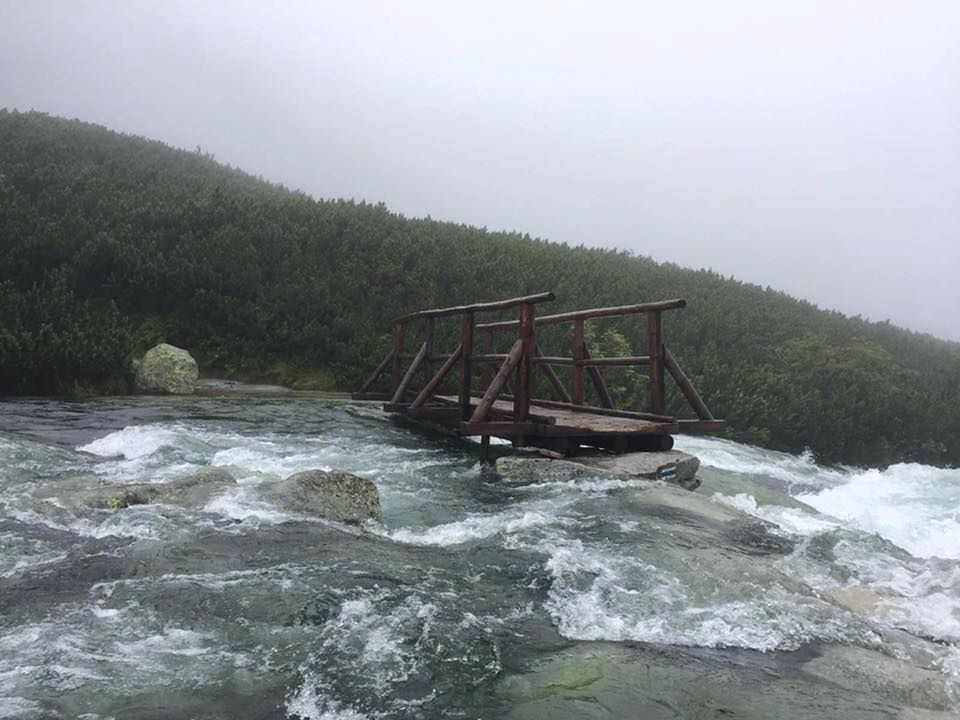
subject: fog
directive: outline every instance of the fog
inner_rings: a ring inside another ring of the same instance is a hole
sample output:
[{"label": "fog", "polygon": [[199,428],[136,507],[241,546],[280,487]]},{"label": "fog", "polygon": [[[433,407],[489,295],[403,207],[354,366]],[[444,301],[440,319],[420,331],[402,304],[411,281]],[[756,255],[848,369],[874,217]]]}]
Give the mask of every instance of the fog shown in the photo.
[{"label": "fog", "polygon": [[396,212],[523,232],[573,244],[623,248],[690,267],[703,267],[787,292],[824,306],[960,341],[960,2],[622,2],[455,3],[449,2],[20,2],[0,0],[0,106],[73,117],[214,154],[217,159],[313,195],[383,201]]}]

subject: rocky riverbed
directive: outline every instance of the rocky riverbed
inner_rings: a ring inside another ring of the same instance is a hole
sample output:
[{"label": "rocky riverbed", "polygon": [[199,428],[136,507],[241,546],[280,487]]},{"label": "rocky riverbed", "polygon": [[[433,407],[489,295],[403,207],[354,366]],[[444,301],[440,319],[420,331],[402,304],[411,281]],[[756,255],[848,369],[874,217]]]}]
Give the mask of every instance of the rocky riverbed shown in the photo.
[{"label": "rocky riverbed", "polygon": [[[31,718],[612,718],[633,717],[948,718],[960,712],[960,472],[904,464],[881,471],[823,468],[804,458],[708,439],[680,439],[677,447],[701,459],[696,493],[664,483],[591,474],[541,476],[520,485],[478,466],[473,448],[397,425],[374,406],[297,393],[210,392],[198,397],[3,401],[0,428],[0,717]],[[344,470],[377,486],[380,514],[331,520],[311,511],[289,479],[310,470]],[[139,502],[112,502],[119,487],[129,490]]]}]

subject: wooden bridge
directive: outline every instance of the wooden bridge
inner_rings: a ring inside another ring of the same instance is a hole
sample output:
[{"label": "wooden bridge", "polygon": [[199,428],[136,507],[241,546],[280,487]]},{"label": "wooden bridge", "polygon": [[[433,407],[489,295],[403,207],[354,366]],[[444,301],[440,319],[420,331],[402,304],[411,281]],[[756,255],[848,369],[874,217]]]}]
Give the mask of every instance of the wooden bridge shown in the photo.
[{"label": "wooden bridge", "polygon": [[[508,439],[516,446],[535,446],[573,456],[583,445],[617,452],[670,449],[673,444],[672,434],[683,432],[707,432],[721,430],[724,421],[715,419],[664,343],[662,316],[665,311],[686,307],[681,299],[535,316],[536,305],[555,299],[551,292],[505,300],[421,311],[393,320],[393,346],[363,386],[352,396],[358,400],[385,400],[384,410],[445,427],[465,436],[481,436],[482,459],[487,460],[490,436]],[[647,354],[642,356],[592,357],[585,341],[585,323],[590,320],[635,315],[646,316]],[[605,367],[647,366],[649,399],[646,413],[615,407],[601,370]],[[544,355],[537,341],[537,329],[556,324],[570,324],[569,356]],[[434,344],[437,319],[460,316],[459,343],[449,354],[436,354]],[[682,420],[666,413],[665,374],[672,376],[696,417]],[[412,328],[422,330],[422,343],[405,368],[404,343]],[[477,314],[519,308],[519,318],[477,324]],[[540,369],[555,398],[534,398],[535,373]],[[506,353],[495,353],[496,336],[508,333],[516,338]],[[585,374],[600,404],[585,405]],[[372,390],[389,368],[389,393]],[[558,374],[556,367],[569,367],[569,391]],[[456,366],[460,374],[455,395],[449,376]],[[475,338],[484,339],[485,351],[476,353]],[[414,384],[421,371],[426,382],[421,387]],[[480,389],[474,388],[475,373],[480,375]],[[433,363],[442,364],[433,372]]]}]

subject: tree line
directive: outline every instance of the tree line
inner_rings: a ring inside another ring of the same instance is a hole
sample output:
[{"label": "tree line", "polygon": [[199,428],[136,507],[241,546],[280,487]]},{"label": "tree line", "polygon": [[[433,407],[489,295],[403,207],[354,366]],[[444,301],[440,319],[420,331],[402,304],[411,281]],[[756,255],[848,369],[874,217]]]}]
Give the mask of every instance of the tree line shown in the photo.
[{"label": "tree line", "polygon": [[[356,388],[390,344],[388,319],[412,310],[553,290],[558,298],[545,312],[684,297],[688,308],[665,313],[665,338],[673,353],[716,415],[729,421],[731,438],[795,452],[809,447],[821,461],[879,465],[903,460],[960,465],[960,344],[825,310],[772,289],[744,283],[708,270],[692,270],[623,251],[587,248],[451,223],[406,218],[377,203],[314,199],[214,162],[210,157],[83,123],[39,114],[0,110],[0,395],[124,391],[131,358],[161,340],[191,349],[204,374],[328,389]],[[645,339],[642,321],[628,319],[588,323],[592,351],[609,355],[642,355]],[[617,401],[642,408],[648,393],[643,373],[627,369],[604,370]],[[565,354],[565,338],[544,328],[542,341],[548,354]],[[684,410],[683,397],[676,391],[667,396],[672,411]],[[456,328],[438,329],[438,347],[455,336]]]}]

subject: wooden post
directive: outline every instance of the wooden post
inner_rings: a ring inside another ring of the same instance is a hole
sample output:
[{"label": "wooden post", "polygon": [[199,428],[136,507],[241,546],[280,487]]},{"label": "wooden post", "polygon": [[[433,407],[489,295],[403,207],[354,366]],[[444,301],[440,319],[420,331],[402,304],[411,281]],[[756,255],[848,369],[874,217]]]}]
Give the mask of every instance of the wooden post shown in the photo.
[{"label": "wooden post", "polygon": [[394,328],[393,347],[392,369],[391,374],[391,393],[395,393],[402,379],[402,361],[404,342],[405,325],[402,323],[397,323]]},{"label": "wooden post", "polygon": [[[612,400],[599,368],[591,365],[587,367],[587,371],[590,376],[603,408],[613,408]],[[583,359],[588,360],[592,358],[585,344],[583,346]]]},{"label": "wooden post", "polygon": [[426,347],[426,354],[423,363],[425,377],[428,381],[433,375],[431,358],[433,354],[434,318],[430,317],[425,319],[424,324],[424,343]]},{"label": "wooden post", "polygon": [[470,423],[487,421],[491,410],[498,396],[503,389],[509,376],[521,361],[523,346],[522,340],[518,339],[507,356],[496,375],[487,388],[477,407],[470,418]]},{"label": "wooden post", "polygon": [[650,359],[648,368],[650,383],[650,403],[649,412],[656,414],[665,414],[664,354],[661,311],[652,311],[647,313],[648,355]]},{"label": "wooden post", "polygon": [[461,420],[467,420],[471,414],[471,387],[472,365],[473,345],[475,318],[473,312],[467,312],[463,315],[461,327],[461,352],[459,403],[461,410]]},{"label": "wooden post", "polygon": [[395,404],[403,402],[403,397],[406,391],[427,355],[427,344],[425,341],[421,347],[410,366],[404,375],[400,383],[395,390],[391,402]]},{"label": "wooden post", "polygon": [[535,325],[534,304],[528,303],[521,306],[520,313],[520,322],[518,330],[518,338],[522,345],[522,352],[516,371],[513,421],[518,423],[526,421],[529,415],[529,411],[532,388],[532,359],[535,354]]},{"label": "wooden post", "polygon": [[[563,385],[556,372],[550,364],[542,364],[544,373],[563,402],[571,402],[570,396],[566,389]],[[538,344],[534,346],[537,358],[543,358],[544,356]]]},{"label": "wooden post", "polygon": [[490,435],[481,435],[480,456],[480,464],[490,464]]},{"label": "wooden post", "polygon": [[572,324],[571,333],[571,353],[574,363],[571,368],[571,390],[572,402],[577,405],[582,405],[584,401],[583,394],[583,379],[582,366],[578,363],[583,360],[583,350],[585,346],[584,339],[584,323],[583,319],[575,319]]},{"label": "wooden post", "polygon": [[683,371],[667,348],[664,345],[664,359],[666,367],[680,388],[688,402],[696,413],[700,420],[713,421],[714,417]]},{"label": "wooden post", "polygon": [[429,399],[448,373],[460,358],[462,350],[462,344],[455,349],[455,350],[440,367],[436,373],[430,380],[417,397],[410,405],[410,409],[415,409],[420,407]]},{"label": "wooden post", "polygon": [[369,390],[391,362],[394,351],[392,347],[387,353],[381,362],[357,392],[357,394],[361,394],[365,393]]}]

